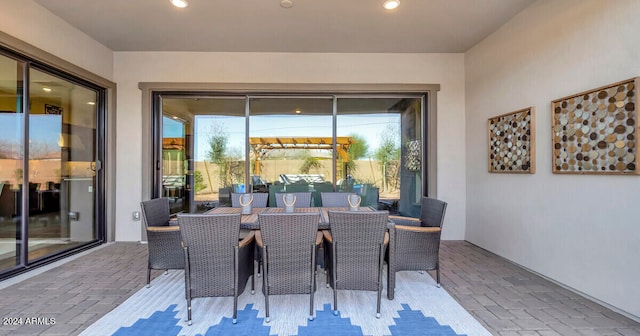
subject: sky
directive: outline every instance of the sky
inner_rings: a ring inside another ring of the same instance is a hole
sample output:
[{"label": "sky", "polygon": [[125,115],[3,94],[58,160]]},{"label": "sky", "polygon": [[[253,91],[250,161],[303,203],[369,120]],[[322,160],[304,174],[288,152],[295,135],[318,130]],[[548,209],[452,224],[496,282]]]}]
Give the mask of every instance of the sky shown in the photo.
[{"label": "sky", "polygon": [[[30,142],[37,142],[46,144],[52,148],[58,147],[58,143],[60,136],[62,124],[60,115],[30,115],[29,122],[30,134]],[[7,143],[17,144],[20,143],[22,135],[22,114],[14,113],[0,113],[0,141]]]}]

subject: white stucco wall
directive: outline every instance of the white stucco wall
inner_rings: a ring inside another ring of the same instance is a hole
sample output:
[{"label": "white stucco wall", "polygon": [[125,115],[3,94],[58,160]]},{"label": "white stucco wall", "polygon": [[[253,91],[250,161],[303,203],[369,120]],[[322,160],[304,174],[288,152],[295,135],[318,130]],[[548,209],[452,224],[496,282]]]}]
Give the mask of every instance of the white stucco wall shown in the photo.
[{"label": "white stucco wall", "polygon": [[0,0],[0,31],[6,33],[82,68],[109,80],[113,80],[113,52],[106,47],[53,14],[32,0]]},{"label": "white stucco wall", "polygon": [[285,83],[366,83],[441,84],[441,90],[438,94],[438,197],[449,202],[448,212],[443,235],[445,239],[463,239],[465,227],[464,116],[464,58],[462,54],[320,54],[298,53],[195,53],[173,52],[116,52],[114,58],[114,79],[118,86],[118,149],[127,148],[117,152],[117,172],[128,171],[132,174],[118,174],[116,239],[122,241],[140,240],[141,222],[131,221],[131,212],[139,209],[141,198],[140,173],[141,169],[141,92],[138,88],[138,82]]},{"label": "white stucco wall", "polygon": [[[638,41],[640,0],[566,0],[560,1],[538,0],[500,29],[465,54],[466,92],[467,240],[522,265],[638,317],[640,313],[640,247],[640,222],[636,211],[640,193],[640,176],[559,175],[551,173],[551,101],[555,99],[640,75],[640,45]],[[529,106],[536,107],[537,165],[535,175],[488,174],[487,169],[487,118]]]}]

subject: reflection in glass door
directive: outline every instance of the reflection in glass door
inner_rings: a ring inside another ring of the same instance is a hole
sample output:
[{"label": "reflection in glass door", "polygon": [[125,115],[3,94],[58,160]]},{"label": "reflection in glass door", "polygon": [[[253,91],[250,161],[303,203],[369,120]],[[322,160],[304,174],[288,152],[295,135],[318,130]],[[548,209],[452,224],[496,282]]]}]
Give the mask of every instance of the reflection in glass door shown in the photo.
[{"label": "reflection in glass door", "polygon": [[162,187],[161,196],[169,198],[172,213],[184,212],[193,213],[200,213],[219,205],[230,206],[231,193],[243,191],[245,184],[245,102],[244,98],[178,97],[161,97],[162,125],[162,144],[161,151],[162,159],[158,168],[161,174]]},{"label": "reflection in glass door", "polygon": [[31,266],[46,262],[55,256],[82,246],[98,242],[104,236],[104,225],[101,208],[100,155],[99,137],[101,126],[98,107],[102,106],[104,90],[79,80],[75,81],[34,62],[27,63],[19,61],[20,55],[14,55],[15,59],[0,54],[0,277],[19,272]]},{"label": "reflection in glass door", "polygon": [[22,99],[21,95],[23,82],[22,77],[24,64],[13,59],[0,55],[0,272],[18,266],[20,262],[20,238],[21,226],[20,215],[21,215],[19,186],[23,183],[23,128]]},{"label": "reflection in glass door", "polygon": [[32,68],[30,72],[29,147],[29,170],[27,175],[28,185],[20,189],[28,195],[28,222],[29,260],[33,260],[92,241],[96,238],[95,213],[96,195],[98,191],[96,178],[97,120],[96,106],[98,98],[96,91]]},{"label": "reflection in glass door", "polygon": [[164,113],[162,120],[163,124],[162,141],[162,194],[169,199],[170,209],[170,213],[189,212],[189,204],[190,198],[188,193],[191,189],[187,187],[187,170],[188,172],[186,152],[188,145],[186,130],[188,125],[186,121],[178,118],[177,116]]}]

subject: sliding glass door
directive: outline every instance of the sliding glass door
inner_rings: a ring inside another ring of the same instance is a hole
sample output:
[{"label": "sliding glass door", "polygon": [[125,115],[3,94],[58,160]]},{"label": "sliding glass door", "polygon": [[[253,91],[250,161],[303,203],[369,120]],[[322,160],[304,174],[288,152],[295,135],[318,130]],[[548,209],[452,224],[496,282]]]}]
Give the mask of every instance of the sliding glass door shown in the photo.
[{"label": "sliding glass door", "polygon": [[203,212],[213,207],[230,206],[230,195],[234,192],[269,193],[269,206],[275,206],[275,192],[312,192],[312,206],[321,206],[320,193],[328,191],[355,192],[362,196],[362,204],[409,216],[419,216],[420,199],[423,194],[423,116],[424,96],[389,95],[243,95],[224,97],[190,94],[156,94],[155,118],[163,138],[156,139],[155,152],[161,159],[157,160],[155,196],[170,197],[173,212]]},{"label": "sliding glass door", "polygon": [[269,192],[269,206],[276,206],[275,194],[281,192],[312,192],[312,205],[320,205],[320,191],[333,191],[333,164],[332,109],[333,97],[304,98],[290,97],[250,97],[249,139],[252,180],[254,192]]},{"label": "sliding glass door", "polygon": [[21,61],[20,56],[0,55],[0,276],[46,261],[60,254],[104,239],[104,222],[102,215],[101,196],[102,188],[99,156],[103,153],[100,140],[101,110],[104,98],[104,90],[33,62]]}]

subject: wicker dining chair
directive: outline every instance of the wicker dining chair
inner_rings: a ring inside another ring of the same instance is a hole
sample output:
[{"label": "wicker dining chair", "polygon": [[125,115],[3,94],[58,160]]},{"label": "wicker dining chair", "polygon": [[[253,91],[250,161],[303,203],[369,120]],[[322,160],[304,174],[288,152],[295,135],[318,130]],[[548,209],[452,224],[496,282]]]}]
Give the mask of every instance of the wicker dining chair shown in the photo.
[{"label": "wicker dining chair", "polygon": [[347,211],[329,211],[330,230],[323,231],[328,265],[327,280],[333,289],[334,301],[334,315],[338,315],[337,290],[362,290],[377,291],[376,318],[380,317],[381,298],[382,288],[382,278],[385,250],[388,240],[387,228],[388,222],[388,211],[359,212]]},{"label": "wicker dining chair", "polygon": [[195,214],[179,214],[178,218],[184,251],[185,259],[185,291],[187,303],[187,322],[191,326],[191,301],[195,298],[229,296],[233,296],[234,300],[233,311],[233,323],[237,322],[237,303],[238,297],[245,289],[249,277],[251,277],[251,291],[254,292],[254,278],[252,277],[254,268],[254,236],[253,231],[240,242],[239,235],[241,219],[241,214],[217,214],[213,215]]},{"label": "wicker dining chair", "polygon": [[269,296],[285,294],[310,294],[309,321],[314,319],[314,293],[316,288],[315,275],[315,266],[317,246],[321,245],[322,235],[318,230],[319,214],[315,213],[278,213],[276,214],[259,214],[260,229],[256,234],[256,241],[262,255],[263,265],[263,293],[265,297],[266,322],[270,322],[269,307]]},{"label": "wicker dining chair", "polygon": [[181,243],[181,239],[179,227],[169,225],[170,214],[168,198],[157,198],[141,202],[142,215],[147,235],[148,258],[147,277],[147,287],[150,287],[151,273],[151,269],[160,270],[164,270],[167,274],[169,269],[184,269],[184,255]]},{"label": "wicker dining chair", "polygon": [[296,198],[294,208],[307,208],[311,207],[311,192],[294,192],[288,193],[284,192],[282,193],[275,193],[276,202],[277,208],[284,208],[285,206],[283,196],[287,194],[293,194]]},{"label": "wicker dining chair", "polygon": [[423,197],[421,201],[421,219],[413,221],[391,218],[395,223],[390,230],[390,241],[388,259],[387,299],[393,300],[394,296],[396,272],[410,270],[417,271],[436,270],[436,284],[440,288],[440,275],[439,252],[441,233],[446,211],[447,203],[438,199]]},{"label": "wicker dining chair", "polygon": [[[267,207],[268,193],[252,193],[251,195],[253,196],[253,200],[251,204],[253,208],[263,208]],[[231,195],[231,199],[232,207],[236,208],[240,208],[241,207],[240,202],[240,197],[244,194],[242,193],[232,193]]]},{"label": "wicker dining chair", "polygon": [[355,193],[345,192],[321,192],[322,207],[349,207],[348,198],[351,195],[355,195]]}]

